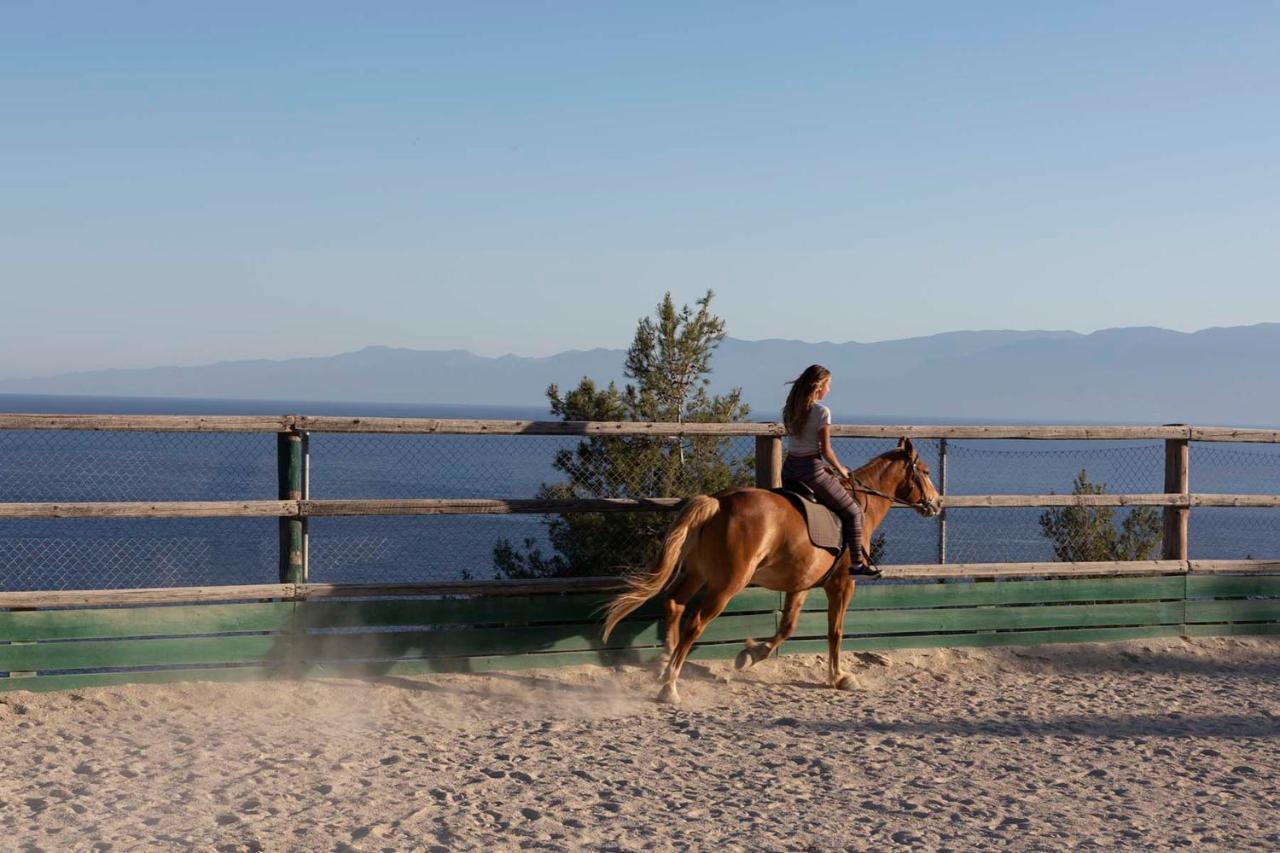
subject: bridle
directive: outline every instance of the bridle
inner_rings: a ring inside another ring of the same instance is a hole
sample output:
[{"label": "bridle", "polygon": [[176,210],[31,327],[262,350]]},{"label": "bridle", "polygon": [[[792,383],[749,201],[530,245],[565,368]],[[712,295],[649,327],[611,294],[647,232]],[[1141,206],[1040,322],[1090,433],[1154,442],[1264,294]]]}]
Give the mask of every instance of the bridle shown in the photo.
[{"label": "bridle", "polygon": [[[863,483],[852,474],[848,479],[836,475],[838,479],[843,480],[848,483],[852,491],[859,491],[889,500],[891,504],[907,507],[918,511],[933,510],[931,504],[923,498],[915,502],[909,502],[870,487]],[[925,491],[922,480],[923,475],[918,466],[919,462],[918,456],[913,454],[909,460],[907,475],[919,494],[924,495]]]}]

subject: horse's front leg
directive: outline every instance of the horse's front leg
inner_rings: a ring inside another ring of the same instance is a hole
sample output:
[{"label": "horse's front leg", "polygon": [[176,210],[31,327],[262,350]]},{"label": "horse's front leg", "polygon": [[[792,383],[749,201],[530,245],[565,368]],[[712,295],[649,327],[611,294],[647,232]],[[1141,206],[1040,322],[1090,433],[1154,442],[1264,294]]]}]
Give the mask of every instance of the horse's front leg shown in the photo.
[{"label": "horse's front leg", "polygon": [[841,672],[840,653],[844,618],[847,607],[853,595],[855,583],[847,570],[842,569],[835,572],[824,586],[828,601],[828,641],[829,645],[828,682],[829,686],[842,690],[851,689],[854,685],[852,677]]},{"label": "horse's front leg", "polygon": [[791,636],[795,629],[799,614],[809,590],[786,593],[781,622],[778,630],[772,638],[763,642],[758,642],[748,639],[744,650],[739,653],[735,661],[735,668],[739,670],[745,669],[769,657],[781,643]]}]

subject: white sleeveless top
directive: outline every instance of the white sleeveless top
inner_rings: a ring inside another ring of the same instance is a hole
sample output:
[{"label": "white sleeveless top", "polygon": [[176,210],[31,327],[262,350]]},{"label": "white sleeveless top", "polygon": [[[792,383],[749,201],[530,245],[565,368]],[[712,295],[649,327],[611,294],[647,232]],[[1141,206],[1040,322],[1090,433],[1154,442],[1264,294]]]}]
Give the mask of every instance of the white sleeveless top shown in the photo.
[{"label": "white sleeveless top", "polygon": [[792,455],[803,456],[812,456],[820,453],[818,441],[818,433],[821,427],[831,425],[831,414],[829,408],[819,403],[813,406],[796,434],[787,436],[787,452]]}]

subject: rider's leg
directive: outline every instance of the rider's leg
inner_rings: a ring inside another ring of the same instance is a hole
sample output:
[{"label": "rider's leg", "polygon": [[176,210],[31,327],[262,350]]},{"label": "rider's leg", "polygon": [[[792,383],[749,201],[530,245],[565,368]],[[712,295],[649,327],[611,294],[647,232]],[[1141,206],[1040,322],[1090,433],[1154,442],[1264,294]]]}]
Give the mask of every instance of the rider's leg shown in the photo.
[{"label": "rider's leg", "polygon": [[813,478],[810,484],[821,502],[835,512],[841,518],[845,543],[850,552],[852,563],[851,574],[879,577],[880,572],[872,567],[864,568],[861,557],[863,546],[863,513],[861,508],[853,497],[841,483],[824,471]]}]

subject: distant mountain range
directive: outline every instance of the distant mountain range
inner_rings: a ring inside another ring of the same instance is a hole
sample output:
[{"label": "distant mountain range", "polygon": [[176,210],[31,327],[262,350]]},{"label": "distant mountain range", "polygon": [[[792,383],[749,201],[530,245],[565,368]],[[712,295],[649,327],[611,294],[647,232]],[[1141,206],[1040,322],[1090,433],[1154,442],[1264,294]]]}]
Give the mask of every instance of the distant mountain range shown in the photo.
[{"label": "distant mountain range", "polygon": [[[915,418],[1009,420],[1274,425],[1280,422],[1280,322],[1185,333],[1146,327],[1109,329],[1088,335],[1061,331],[996,331],[960,332],[874,343],[810,343],[798,341],[726,339],[713,361],[713,390],[741,387],[758,420],[775,419],[786,392],[785,383],[813,361],[827,365],[836,375],[830,402],[835,412]],[[548,385],[573,386],[583,377],[622,383],[623,349],[569,351],[545,358],[483,357],[461,350],[432,351],[375,346],[329,357],[222,362],[203,366],[91,371],[44,378],[0,381],[0,393],[477,404],[540,405]]]}]

